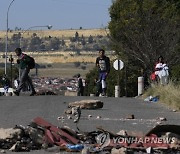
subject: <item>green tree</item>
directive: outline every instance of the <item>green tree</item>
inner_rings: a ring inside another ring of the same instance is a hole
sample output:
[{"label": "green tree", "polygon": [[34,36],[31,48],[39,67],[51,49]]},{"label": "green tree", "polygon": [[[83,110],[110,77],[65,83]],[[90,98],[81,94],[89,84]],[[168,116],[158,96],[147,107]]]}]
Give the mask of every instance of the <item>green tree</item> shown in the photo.
[{"label": "green tree", "polygon": [[34,33],[30,41],[29,48],[29,50],[33,51],[40,50],[40,46],[42,41],[40,37],[38,37],[36,33]]},{"label": "green tree", "polygon": [[174,1],[166,0],[115,0],[112,5],[110,9],[110,14],[111,20],[109,24],[110,35],[113,43],[113,47],[117,54],[124,59],[130,59],[136,62],[138,61],[138,65],[143,68],[148,70],[150,72],[153,67],[155,62],[159,55],[163,55],[169,65],[174,65],[180,62],[180,57],[179,59],[180,52],[179,48],[180,32],[179,26],[180,20],[180,12],[179,10],[180,2],[175,0]]},{"label": "green tree", "polygon": [[61,42],[60,41],[58,38],[55,37],[51,39],[50,44],[50,49],[58,50]]},{"label": "green tree", "polygon": [[[115,85],[120,85],[120,96],[126,96],[128,97],[137,96],[137,79],[140,74],[138,67],[132,65],[135,65],[131,62],[129,62],[125,64],[126,66],[127,67],[119,71],[117,71],[111,66],[110,72],[106,80],[107,82],[107,95],[110,97],[114,97],[115,89]],[[98,71],[97,67],[94,67],[86,76],[86,81],[87,85],[85,89],[85,94],[88,95],[91,93],[96,93],[96,85],[95,80],[99,79],[98,78]],[[119,79],[118,81],[118,77],[119,75]]]}]

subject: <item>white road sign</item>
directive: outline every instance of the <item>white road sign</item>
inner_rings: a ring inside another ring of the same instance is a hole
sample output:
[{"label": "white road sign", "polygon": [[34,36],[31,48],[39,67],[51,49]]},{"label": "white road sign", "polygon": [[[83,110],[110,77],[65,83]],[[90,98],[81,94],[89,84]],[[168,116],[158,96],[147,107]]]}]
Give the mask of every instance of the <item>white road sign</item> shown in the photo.
[{"label": "white road sign", "polygon": [[120,60],[115,60],[113,64],[113,68],[114,66],[115,70],[119,70],[123,69],[124,65],[124,64],[125,63]]}]

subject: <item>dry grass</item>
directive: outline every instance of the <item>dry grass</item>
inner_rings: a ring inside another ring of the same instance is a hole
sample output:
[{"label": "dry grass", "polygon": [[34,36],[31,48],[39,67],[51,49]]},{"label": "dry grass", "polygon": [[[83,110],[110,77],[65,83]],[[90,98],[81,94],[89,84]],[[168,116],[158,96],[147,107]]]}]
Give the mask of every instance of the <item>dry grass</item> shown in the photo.
[{"label": "dry grass", "polygon": [[[89,37],[91,34],[91,36],[95,36],[99,35],[106,36],[109,31],[104,29],[81,29],[83,30],[78,29],[74,30],[74,29],[72,30],[30,30],[24,33],[23,36],[24,38],[28,38],[28,37],[32,36],[33,33],[35,33],[40,37],[48,37],[48,36],[61,38],[65,38],[74,37],[76,32],[78,32],[79,36]],[[12,31],[14,32],[9,32],[8,35],[10,37],[12,37],[13,34],[16,34],[20,32],[21,33],[23,33],[23,31]],[[0,38],[5,38],[6,32],[4,31],[0,31]]]},{"label": "dry grass", "polygon": [[[80,73],[83,78],[85,78],[86,75],[95,65],[91,63],[88,63],[86,66],[85,64],[86,68],[85,70],[81,69],[81,65],[80,67],[75,67],[74,63],[55,63],[51,65],[53,66],[52,67],[43,69],[38,69],[38,76],[41,77],[56,77],[67,78],[65,77],[69,78],[74,77],[72,76],[78,73]],[[35,74],[35,69],[33,69],[32,71],[31,69],[31,74]]]},{"label": "dry grass", "polygon": [[[58,53],[54,53],[50,52],[52,53],[26,53],[29,55],[33,57],[34,57],[35,60],[37,64],[45,63],[49,64],[54,63],[67,63],[80,62],[95,63],[95,62],[97,55],[98,54],[91,55],[93,54],[82,55],[78,55],[67,53],[60,52]],[[9,53],[8,55],[12,54],[15,61],[16,61],[17,58],[14,53]],[[0,62],[4,63],[4,59],[2,58],[0,58]],[[2,57],[2,53],[3,54],[2,52],[0,56]]]},{"label": "dry grass", "polygon": [[[95,63],[96,57],[98,56],[98,52],[81,52],[81,55],[76,55],[75,52],[64,52],[60,51],[58,52],[54,52],[50,51],[52,52],[28,52],[27,54],[35,58],[36,63],[40,64],[43,63],[51,64],[52,63],[71,63],[75,62],[88,63]],[[16,62],[17,57],[16,57],[14,52],[9,52],[8,55],[10,55],[12,54]],[[109,59],[115,59],[114,55],[110,54],[106,54],[111,58]],[[0,63],[1,61],[3,64],[4,60],[3,58],[0,58]],[[0,55],[0,57],[5,53],[1,52]]]},{"label": "dry grass", "polygon": [[160,102],[165,104],[169,106],[171,108],[175,109],[180,110],[180,86],[178,85],[176,85],[172,82],[171,81],[168,85],[164,86],[160,85],[156,85],[148,89],[144,95],[144,97],[151,96],[149,95],[154,96],[158,96],[156,95],[160,96]]}]

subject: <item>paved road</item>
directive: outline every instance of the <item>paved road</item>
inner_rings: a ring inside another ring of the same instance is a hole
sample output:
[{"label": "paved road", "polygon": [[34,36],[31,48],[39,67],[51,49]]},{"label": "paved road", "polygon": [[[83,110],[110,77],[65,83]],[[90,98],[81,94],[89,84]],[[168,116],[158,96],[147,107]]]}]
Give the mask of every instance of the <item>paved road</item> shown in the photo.
[{"label": "paved road", "polygon": [[[76,127],[72,120],[68,120],[64,114],[64,110],[67,109],[68,103],[84,99],[96,99],[104,101],[104,106],[102,109],[94,110],[82,110],[82,117],[79,123],[79,128],[83,131],[91,131],[96,130],[96,126],[101,126],[106,129],[114,133],[120,130],[134,131],[146,133],[152,128],[160,122],[159,117],[164,117],[168,120],[160,123],[165,124],[180,124],[180,112],[174,112],[170,110],[158,103],[146,102],[142,100],[133,98],[110,98],[88,97],[79,97],[53,96],[36,96],[32,97],[28,96],[18,96],[10,97],[0,96],[0,128],[8,128],[13,127],[16,125],[22,125],[27,126],[33,119],[37,117],[41,117],[53,124],[62,127],[64,124],[58,121],[56,118],[63,115],[66,118],[65,123],[72,128],[76,129]],[[135,115],[135,119],[126,119],[127,115]],[[93,115],[89,120],[88,115]],[[97,116],[103,117],[97,120]]]}]

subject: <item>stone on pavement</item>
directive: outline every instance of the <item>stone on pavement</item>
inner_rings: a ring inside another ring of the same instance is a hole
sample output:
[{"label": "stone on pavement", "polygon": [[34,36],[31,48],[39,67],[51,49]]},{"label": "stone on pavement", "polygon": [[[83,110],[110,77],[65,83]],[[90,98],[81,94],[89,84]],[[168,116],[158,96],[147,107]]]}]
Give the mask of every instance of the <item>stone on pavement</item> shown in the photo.
[{"label": "stone on pavement", "polygon": [[3,140],[15,138],[19,138],[21,136],[22,132],[22,130],[20,129],[7,128],[7,129],[0,128],[0,139]]},{"label": "stone on pavement", "polygon": [[78,107],[78,106],[82,109],[98,109],[103,107],[103,102],[99,100],[80,100],[82,101],[77,101],[69,103],[69,107],[71,108],[74,107]]}]

